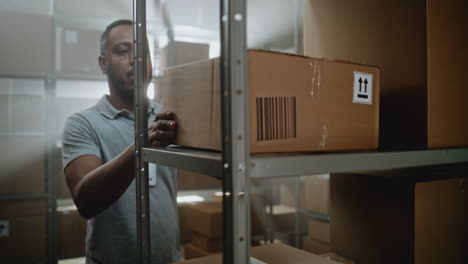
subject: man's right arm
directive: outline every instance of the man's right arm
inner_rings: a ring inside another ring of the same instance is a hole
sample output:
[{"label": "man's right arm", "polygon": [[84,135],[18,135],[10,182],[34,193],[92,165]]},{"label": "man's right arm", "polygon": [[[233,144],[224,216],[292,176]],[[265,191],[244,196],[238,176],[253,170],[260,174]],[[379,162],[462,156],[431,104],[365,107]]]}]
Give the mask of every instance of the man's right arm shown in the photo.
[{"label": "man's right arm", "polygon": [[77,158],[70,162],[65,169],[65,174],[68,186],[70,190],[75,203],[81,216],[88,219],[92,218],[107,208],[120,198],[131,183],[135,174],[134,145],[132,144],[115,158],[104,164],[97,156],[91,155],[84,155]]}]

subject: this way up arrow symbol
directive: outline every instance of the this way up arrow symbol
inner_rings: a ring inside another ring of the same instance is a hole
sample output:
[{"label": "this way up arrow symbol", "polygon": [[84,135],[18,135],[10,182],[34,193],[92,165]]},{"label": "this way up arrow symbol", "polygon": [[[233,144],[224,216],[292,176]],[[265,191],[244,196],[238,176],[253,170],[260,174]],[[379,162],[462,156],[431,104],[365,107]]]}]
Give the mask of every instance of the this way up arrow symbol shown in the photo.
[{"label": "this way up arrow symbol", "polygon": [[367,77],[364,81],[365,87],[365,91],[363,92],[367,93],[367,83],[368,85]]},{"label": "this way up arrow symbol", "polygon": [[361,92],[362,88],[362,78],[360,78],[358,82],[359,82],[359,92]]}]

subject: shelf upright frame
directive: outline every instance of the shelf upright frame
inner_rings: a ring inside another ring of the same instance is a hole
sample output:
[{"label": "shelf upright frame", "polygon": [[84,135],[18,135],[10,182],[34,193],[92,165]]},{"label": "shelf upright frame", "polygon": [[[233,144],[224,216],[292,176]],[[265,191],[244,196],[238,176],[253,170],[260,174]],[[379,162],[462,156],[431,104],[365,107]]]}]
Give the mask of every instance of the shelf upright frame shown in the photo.
[{"label": "shelf upright frame", "polygon": [[249,134],[247,118],[248,108],[246,33],[246,0],[221,0],[220,6],[221,44],[221,88],[222,124],[222,149],[223,179],[223,213],[224,241],[223,264],[244,264],[250,262],[250,239],[249,176]]},{"label": "shelf upright frame", "polygon": [[133,0],[133,32],[134,46],[133,50],[134,70],[134,98],[135,130],[135,175],[136,185],[137,241],[137,253],[138,263],[143,264],[147,264],[151,263],[151,248],[149,202],[148,169],[148,164],[142,159],[142,148],[146,146],[148,141],[147,129],[148,129],[146,96],[144,87],[147,82],[147,50],[146,27],[146,0]]}]

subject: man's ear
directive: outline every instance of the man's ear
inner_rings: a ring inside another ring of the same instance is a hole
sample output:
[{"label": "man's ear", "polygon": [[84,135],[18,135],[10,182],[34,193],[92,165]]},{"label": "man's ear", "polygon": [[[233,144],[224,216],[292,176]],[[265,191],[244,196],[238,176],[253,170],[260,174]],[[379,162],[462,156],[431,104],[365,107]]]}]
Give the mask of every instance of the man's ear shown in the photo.
[{"label": "man's ear", "polygon": [[107,63],[106,59],[104,55],[100,55],[98,58],[99,67],[100,67],[102,72],[105,74],[107,74]]}]

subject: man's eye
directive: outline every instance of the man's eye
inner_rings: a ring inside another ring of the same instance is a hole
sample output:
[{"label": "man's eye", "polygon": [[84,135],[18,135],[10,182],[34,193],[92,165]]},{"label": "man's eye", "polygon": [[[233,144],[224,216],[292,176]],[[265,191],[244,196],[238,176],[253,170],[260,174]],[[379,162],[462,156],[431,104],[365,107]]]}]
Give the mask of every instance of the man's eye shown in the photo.
[{"label": "man's eye", "polygon": [[128,53],[128,49],[121,49],[117,52],[121,55],[124,55]]}]

